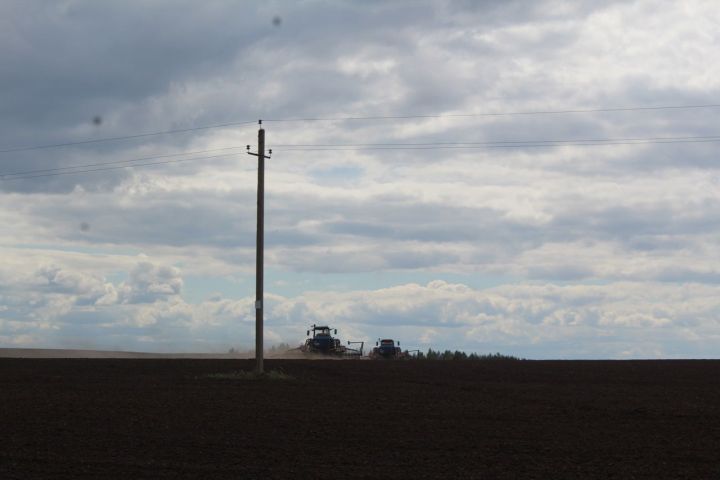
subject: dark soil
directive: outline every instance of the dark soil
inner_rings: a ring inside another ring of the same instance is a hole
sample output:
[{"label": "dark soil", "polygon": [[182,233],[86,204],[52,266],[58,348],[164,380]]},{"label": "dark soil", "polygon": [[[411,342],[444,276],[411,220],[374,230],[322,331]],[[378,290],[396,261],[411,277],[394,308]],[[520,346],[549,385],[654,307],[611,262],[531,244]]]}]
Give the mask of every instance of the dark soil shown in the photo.
[{"label": "dark soil", "polygon": [[242,380],[211,375],[253,368],[252,360],[0,359],[0,478],[455,478],[535,478],[539,479],[634,478],[720,478],[720,361],[630,361],[626,362],[534,361],[463,362],[445,361],[318,361],[284,360],[265,361],[268,369],[281,369],[295,380]]}]

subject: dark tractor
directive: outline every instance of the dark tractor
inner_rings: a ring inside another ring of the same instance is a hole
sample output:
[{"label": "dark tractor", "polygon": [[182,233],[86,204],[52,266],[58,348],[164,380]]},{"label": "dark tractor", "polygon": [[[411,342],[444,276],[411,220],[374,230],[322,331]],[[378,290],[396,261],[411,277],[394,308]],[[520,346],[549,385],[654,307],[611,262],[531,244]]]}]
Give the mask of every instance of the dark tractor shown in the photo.
[{"label": "dark tractor", "polygon": [[[347,352],[347,347],[341,345],[340,340],[332,336],[330,327],[313,325],[307,332],[307,336],[313,335],[305,341],[300,350],[306,353],[312,353],[330,355],[343,355]],[[335,329],[333,334],[337,335],[337,330]]]},{"label": "dark tractor", "polygon": [[376,347],[374,347],[370,356],[375,359],[397,359],[406,357],[406,352],[401,351],[400,342],[395,343],[395,341],[391,339],[379,339],[376,343]]}]

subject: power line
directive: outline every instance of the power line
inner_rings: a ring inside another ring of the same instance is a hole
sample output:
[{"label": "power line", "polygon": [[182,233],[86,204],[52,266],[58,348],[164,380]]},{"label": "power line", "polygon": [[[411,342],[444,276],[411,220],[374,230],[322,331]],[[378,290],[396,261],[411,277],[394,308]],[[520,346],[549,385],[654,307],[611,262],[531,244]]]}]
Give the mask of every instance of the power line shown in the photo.
[{"label": "power line", "polygon": [[169,130],[131,135],[111,137],[70,142],[11,148],[0,150],[0,154],[5,153],[17,152],[33,150],[46,149],[89,144],[106,142],[141,138],[194,131],[236,126],[248,125],[258,123],[255,121],[242,121],[223,124]]},{"label": "power line", "polygon": [[[241,148],[245,148],[244,146],[240,147],[228,147],[195,151],[151,156],[133,159],[121,160],[105,162],[77,165],[70,165],[62,167],[43,169],[28,170],[24,171],[0,174],[0,180],[13,176],[19,176],[39,173],[52,172],[82,168],[119,164],[143,161],[162,158],[167,158],[188,155],[193,155]],[[130,167],[134,165],[126,165]]]},{"label": "power line", "polygon": [[507,142],[487,143],[479,142],[475,143],[469,142],[448,143],[404,144],[322,144],[315,145],[311,144],[298,145],[285,147],[275,144],[272,148],[284,151],[343,151],[366,150],[426,150],[449,149],[485,149],[508,148],[547,148],[577,146],[597,146],[630,145],[668,144],[687,143],[707,143],[720,142],[720,137],[705,138],[701,137],[696,139],[641,140],[635,141],[567,141]]},{"label": "power line", "polygon": [[[366,150],[417,150],[506,148],[586,146],[632,145],[685,143],[708,143],[720,141],[720,136],[707,136],[610,138],[600,139],[552,140],[530,140],[479,142],[437,142],[415,143],[367,143],[345,144],[279,144],[272,146],[287,151],[343,151]],[[0,181],[5,181],[87,173],[118,169],[177,163],[188,161],[204,160],[236,155],[236,153],[180,159],[159,162],[135,163],[154,159],[167,158],[243,148],[239,146],[221,148],[152,156],[130,159],[43,169],[30,170],[0,174]],[[102,167],[89,169],[87,167]]]},{"label": "power line", "polygon": [[170,160],[158,162],[153,162],[138,164],[112,166],[100,168],[81,170],[62,172],[49,173],[34,175],[22,176],[18,176],[10,178],[0,178],[0,182],[5,181],[28,179],[66,175],[80,174],[127,168],[132,168],[167,164],[178,163],[187,161],[208,160],[240,154],[238,153],[229,153],[220,155]]},{"label": "power line", "polygon": [[512,140],[477,142],[435,142],[405,143],[397,142],[379,143],[317,144],[274,144],[273,147],[355,147],[378,146],[426,146],[449,145],[485,145],[508,144],[529,144],[582,143],[626,142],[643,141],[672,141],[695,140],[720,140],[720,135],[709,135],[707,136],[660,137],[637,137],[607,138],[583,139],[555,140]]},{"label": "power line", "polygon": [[624,142],[591,144],[587,143],[579,144],[541,144],[509,145],[492,145],[488,146],[456,145],[423,146],[415,147],[393,147],[389,146],[367,147],[327,148],[290,148],[274,149],[278,151],[314,152],[329,151],[354,151],[377,150],[471,150],[494,149],[527,148],[547,148],[577,146],[602,146],[625,145],[636,145],[680,143],[708,143],[720,141],[720,140],[708,141],[678,142],[656,142],[634,143]]},{"label": "power line", "polygon": [[655,106],[645,107],[629,107],[607,108],[553,110],[499,112],[477,113],[437,114],[403,115],[375,116],[335,117],[278,118],[276,119],[263,119],[263,121],[270,122],[297,122],[330,121],[373,120],[391,120],[425,118],[463,118],[505,116],[536,115],[561,114],[592,113],[636,111],[672,110],[685,109],[718,108],[720,104],[700,104],[696,105]]},{"label": "power line", "polygon": [[[327,121],[395,120],[433,118],[464,118],[529,115],[550,115],[588,113],[670,110],[715,108],[719,108],[720,104],[697,104],[695,105],[682,105],[634,107],[550,110],[473,113],[403,115],[354,116],[336,117],[277,118],[264,120],[268,122],[302,122]],[[0,150],[0,154],[34,150],[47,149],[133,139],[211,129],[238,126],[252,125],[258,122],[254,120],[249,120],[219,124],[128,135],[40,145],[9,148]]]},{"label": "power line", "polygon": [[[665,144],[672,143],[699,143],[720,142],[720,136],[698,136],[694,137],[662,137],[614,139],[562,140],[553,140],[486,142],[451,142],[392,144],[297,144],[276,145],[272,148],[281,148],[285,151],[343,151],[366,150],[418,150],[463,149],[512,148],[539,147],[590,146],[625,145]],[[224,147],[226,148],[162,155],[126,160],[34,170],[4,174],[0,174],[0,181],[5,181],[88,173],[118,169],[177,163],[188,161],[206,160],[236,155],[235,153],[143,163],[130,163],[151,159],[235,149],[243,147]],[[76,169],[96,166],[102,167],[97,168],[78,170]],[[587,142],[585,143],[570,143],[572,142]]]}]

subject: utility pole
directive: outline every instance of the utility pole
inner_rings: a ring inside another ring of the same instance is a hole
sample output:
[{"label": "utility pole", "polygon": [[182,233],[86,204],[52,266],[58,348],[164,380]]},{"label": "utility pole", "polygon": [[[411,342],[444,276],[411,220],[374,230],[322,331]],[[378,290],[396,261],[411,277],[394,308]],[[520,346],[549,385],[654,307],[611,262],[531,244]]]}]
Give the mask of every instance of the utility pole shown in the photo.
[{"label": "utility pole", "polygon": [[[264,169],[265,159],[271,158],[265,155],[265,132],[262,126],[262,120],[259,120],[258,141],[258,153],[253,153],[249,151],[251,145],[247,145],[248,154],[258,157],[258,177],[257,200],[257,219],[256,242],[256,299],[255,303],[256,321],[256,373],[264,373],[263,360],[263,350],[264,346],[263,337],[263,299],[264,293],[263,289],[264,281]],[[272,155],[272,149],[268,152]]]}]

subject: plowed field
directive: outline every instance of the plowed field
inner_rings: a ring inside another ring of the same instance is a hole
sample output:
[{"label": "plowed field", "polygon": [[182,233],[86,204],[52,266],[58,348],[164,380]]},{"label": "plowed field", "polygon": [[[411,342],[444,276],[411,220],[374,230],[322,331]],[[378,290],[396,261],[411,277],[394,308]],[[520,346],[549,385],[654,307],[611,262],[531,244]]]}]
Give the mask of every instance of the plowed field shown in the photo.
[{"label": "plowed field", "polygon": [[388,478],[407,479],[430,478],[624,478],[720,478],[720,361],[545,362],[339,361],[266,360],[267,369],[280,368],[294,379],[253,381],[213,376],[253,367],[252,360],[123,359],[0,359],[0,478]]}]

